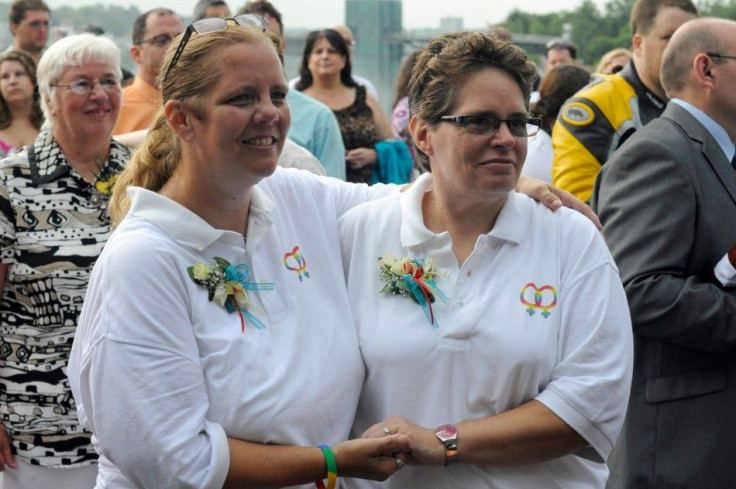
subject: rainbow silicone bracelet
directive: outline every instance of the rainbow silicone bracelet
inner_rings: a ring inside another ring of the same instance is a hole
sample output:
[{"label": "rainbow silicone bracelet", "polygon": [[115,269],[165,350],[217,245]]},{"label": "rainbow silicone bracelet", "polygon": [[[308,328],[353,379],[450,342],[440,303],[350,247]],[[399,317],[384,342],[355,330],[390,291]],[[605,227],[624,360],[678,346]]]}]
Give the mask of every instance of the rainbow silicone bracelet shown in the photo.
[{"label": "rainbow silicone bracelet", "polygon": [[319,445],[319,447],[322,451],[327,465],[327,477],[328,483],[326,488],[322,480],[315,481],[315,484],[318,489],[335,489],[337,481],[337,466],[334,454],[329,446],[325,445]]}]

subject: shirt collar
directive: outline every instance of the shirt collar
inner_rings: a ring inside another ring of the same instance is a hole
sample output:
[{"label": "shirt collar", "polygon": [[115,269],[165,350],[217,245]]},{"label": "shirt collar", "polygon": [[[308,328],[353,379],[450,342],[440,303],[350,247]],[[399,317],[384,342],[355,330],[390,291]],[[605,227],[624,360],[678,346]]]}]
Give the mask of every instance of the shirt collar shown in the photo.
[{"label": "shirt collar", "polygon": [[701,123],[717,142],[729,162],[733,160],[736,150],[726,130],[702,110],[687,102],[674,97],[671,101],[684,109],[694,117]]},{"label": "shirt collar", "polygon": [[618,73],[620,75],[630,82],[630,84],[637,93],[638,98],[647,101],[650,106],[661,114],[667,102],[661,98],[651,90],[641,81],[633,61],[629,61],[625,67]]},{"label": "shirt collar", "polygon": [[[131,186],[127,190],[127,194],[131,202],[131,207],[128,214],[132,217],[139,217],[149,221],[180,244],[194,249],[201,252],[215,242],[221,239],[242,244],[243,236],[239,233],[233,231],[216,229],[198,215],[174,201],[159,194],[143,188]],[[252,192],[248,223],[246,250],[253,250],[266,233],[272,222],[270,213],[274,205],[272,200],[260,189],[256,185]]]},{"label": "shirt collar", "polygon": [[[400,203],[402,220],[401,229],[401,238],[402,246],[407,248],[421,244],[433,238],[437,235],[425,227],[422,209],[422,202],[425,191],[431,190],[433,181],[431,173],[424,173],[400,197]],[[513,242],[517,244],[521,242],[525,233],[524,222],[520,205],[520,199],[525,198],[519,195],[514,191],[510,191],[493,228],[487,235],[501,240]]]},{"label": "shirt collar", "polygon": [[[28,158],[32,182],[37,185],[51,182],[65,175],[71,171],[71,167],[67,161],[58,143],[54,138],[51,130],[47,129],[40,133],[36,139],[28,148]],[[130,156],[130,150],[115,140],[111,138],[110,150],[106,164],[111,167],[110,173],[120,173],[127,163]]]}]

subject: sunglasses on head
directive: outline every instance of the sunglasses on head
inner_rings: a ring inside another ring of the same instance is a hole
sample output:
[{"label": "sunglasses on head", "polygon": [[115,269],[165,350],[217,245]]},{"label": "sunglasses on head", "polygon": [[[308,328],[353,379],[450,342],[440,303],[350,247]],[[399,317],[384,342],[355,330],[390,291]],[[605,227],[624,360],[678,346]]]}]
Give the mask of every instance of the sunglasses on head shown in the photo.
[{"label": "sunglasses on head", "polygon": [[228,21],[232,21],[241,26],[252,28],[258,28],[265,32],[269,24],[264,17],[252,14],[244,14],[231,18],[226,18],[214,17],[202,19],[194,22],[188,26],[179,44],[165,73],[163,80],[165,81],[171,70],[177,63],[181,56],[193,32],[195,32],[199,35],[225,31],[228,29]]}]

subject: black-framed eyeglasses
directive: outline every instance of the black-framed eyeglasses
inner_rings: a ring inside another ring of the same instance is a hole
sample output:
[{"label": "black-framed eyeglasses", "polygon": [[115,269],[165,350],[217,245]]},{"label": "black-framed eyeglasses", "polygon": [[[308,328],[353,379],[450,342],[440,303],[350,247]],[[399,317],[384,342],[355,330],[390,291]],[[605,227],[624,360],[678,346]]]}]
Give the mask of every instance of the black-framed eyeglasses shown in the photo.
[{"label": "black-framed eyeglasses", "polygon": [[731,59],[736,59],[736,54],[730,54],[714,52],[706,52],[705,54],[710,57],[714,58]]},{"label": "black-framed eyeglasses", "polygon": [[149,43],[161,47],[169,45],[175,36],[171,36],[164,33],[141,40],[136,43],[136,45],[140,45],[144,43]]},{"label": "black-framed eyeglasses", "polygon": [[228,30],[228,21],[230,20],[241,26],[246,27],[258,28],[265,32],[268,26],[268,22],[264,17],[253,14],[245,14],[230,18],[213,17],[201,19],[190,24],[187,28],[178,46],[166,71],[163,79],[166,80],[172,68],[176,65],[182,54],[193,32],[195,32],[199,35]]},{"label": "black-framed eyeglasses", "polygon": [[542,120],[538,118],[528,117],[517,117],[504,120],[487,115],[473,115],[469,116],[441,116],[440,121],[449,122],[463,126],[470,134],[482,135],[491,137],[496,134],[500,127],[501,123],[505,123],[510,133],[515,137],[524,138],[535,136],[538,132],[542,124]]}]

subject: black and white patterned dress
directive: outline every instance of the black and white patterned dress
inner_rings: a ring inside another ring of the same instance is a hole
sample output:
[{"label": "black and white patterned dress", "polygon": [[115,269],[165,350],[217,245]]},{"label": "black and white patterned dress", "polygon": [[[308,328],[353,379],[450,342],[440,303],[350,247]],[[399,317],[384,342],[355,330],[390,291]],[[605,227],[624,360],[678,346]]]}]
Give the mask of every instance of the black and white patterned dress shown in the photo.
[{"label": "black and white patterned dress", "polygon": [[[90,434],[81,429],[66,373],[68,359],[91,270],[110,233],[110,220],[106,210],[107,198],[70,166],[49,131],[43,131],[32,145],[20,152],[0,161],[0,262],[9,265],[0,307],[0,420],[11,438],[16,454],[29,463],[52,467],[88,465],[95,462],[97,457],[90,442]],[[119,173],[130,158],[130,151],[113,140],[108,160],[101,165],[100,174],[111,175]]]}]

